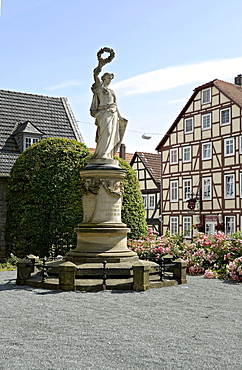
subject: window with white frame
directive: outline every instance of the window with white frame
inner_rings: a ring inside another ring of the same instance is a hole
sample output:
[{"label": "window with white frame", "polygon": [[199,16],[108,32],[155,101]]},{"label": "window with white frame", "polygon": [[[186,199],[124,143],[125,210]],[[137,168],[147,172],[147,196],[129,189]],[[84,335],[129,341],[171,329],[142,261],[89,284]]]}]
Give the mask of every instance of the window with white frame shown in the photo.
[{"label": "window with white frame", "polygon": [[177,234],[178,232],[178,216],[171,216],[170,219],[170,233],[173,234]]},{"label": "window with white frame", "polygon": [[210,177],[205,177],[203,178],[202,179],[202,199],[205,200],[211,200],[212,198],[212,186],[211,188],[212,182],[212,178]]},{"label": "window with white frame", "polygon": [[225,156],[229,156],[234,155],[234,138],[227,138],[225,139],[224,140],[224,154]]},{"label": "window with white frame", "polygon": [[183,162],[191,162],[191,146],[184,146],[183,149]]},{"label": "window with white frame", "polygon": [[225,216],[225,234],[231,234],[235,233],[235,216]]},{"label": "window with white frame", "polygon": [[146,194],[142,194],[144,204],[144,208],[147,209],[147,195]]},{"label": "window with white frame", "polygon": [[[240,196],[242,199],[242,171],[240,174]],[[241,230],[242,230],[242,229],[241,228]]]},{"label": "window with white frame", "polygon": [[170,201],[173,202],[177,202],[178,200],[178,180],[171,180],[170,183]]},{"label": "window with white frame", "polygon": [[225,179],[224,183],[225,189],[225,198],[227,199],[234,198],[235,196],[235,181],[234,174],[227,174],[229,175],[225,175]]},{"label": "window with white frame", "polygon": [[239,141],[239,151],[241,155],[242,153],[242,136],[240,136]]},{"label": "window with white frame", "polygon": [[209,89],[202,90],[202,104],[206,104],[211,102],[211,88],[207,88]]},{"label": "window with white frame", "polygon": [[24,150],[26,149],[33,144],[39,141],[39,138],[29,137],[25,137],[24,144]]},{"label": "window with white frame", "polygon": [[149,194],[148,197],[148,209],[155,209],[155,194]]},{"label": "window with white frame", "polygon": [[208,142],[209,143],[203,143],[202,146],[202,159],[205,160],[211,159],[212,155],[212,143]]},{"label": "window with white frame", "polygon": [[202,130],[206,130],[211,128],[211,113],[207,113],[209,114],[203,114],[202,117]]},{"label": "window with white frame", "polygon": [[221,125],[225,125],[230,124],[230,108],[224,108],[226,109],[222,109],[220,112],[220,123]]},{"label": "window with white frame", "polygon": [[192,234],[192,220],[191,216],[187,216],[183,217],[183,233],[186,238],[191,238]]},{"label": "window with white frame", "polygon": [[189,117],[191,118],[186,118],[185,121],[185,134],[190,133],[194,132],[193,131],[193,117]]},{"label": "window with white frame", "polygon": [[170,149],[170,163],[173,164],[177,164],[178,162],[178,148],[173,148],[175,149]]},{"label": "window with white frame", "polygon": [[184,179],[183,182],[183,200],[186,201],[191,198],[192,194],[192,180],[190,179]]}]

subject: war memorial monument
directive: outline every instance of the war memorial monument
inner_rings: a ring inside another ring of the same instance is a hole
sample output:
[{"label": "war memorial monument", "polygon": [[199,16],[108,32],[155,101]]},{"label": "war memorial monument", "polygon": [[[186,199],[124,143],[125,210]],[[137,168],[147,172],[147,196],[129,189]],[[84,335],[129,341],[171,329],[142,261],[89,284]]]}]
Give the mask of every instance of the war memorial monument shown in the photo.
[{"label": "war memorial monument", "polygon": [[[100,76],[103,67],[112,61],[115,56],[113,49],[105,47],[97,52],[98,66],[93,70],[94,83],[92,87],[93,96],[90,111],[91,116],[95,118],[96,129],[96,147],[95,152],[85,168],[81,170],[83,214],[83,221],[75,229],[77,236],[77,246],[66,254],[63,260],[44,262],[38,271],[38,263],[35,256],[29,256],[18,263],[16,284],[52,289],[91,291],[99,291],[105,289],[135,290],[140,291],[155,287],[175,285],[179,283],[186,283],[186,263],[180,259],[173,262],[173,272],[169,278],[161,279],[159,274],[160,266],[153,261],[139,260],[138,255],[127,247],[127,236],[129,229],[121,220],[122,199],[124,191],[124,184],[125,170],[121,169],[114,157],[122,142],[128,121],[121,116],[117,104],[115,93],[109,86],[115,75],[107,72]],[[102,56],[105,52],[109,54],[105,60]]]}]

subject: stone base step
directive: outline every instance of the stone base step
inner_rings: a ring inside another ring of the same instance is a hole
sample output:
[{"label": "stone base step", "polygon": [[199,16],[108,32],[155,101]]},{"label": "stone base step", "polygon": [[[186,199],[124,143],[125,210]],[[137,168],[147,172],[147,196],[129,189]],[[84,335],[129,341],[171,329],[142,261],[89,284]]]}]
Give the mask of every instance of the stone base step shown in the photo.
[{"label": "stone base step", "polygon": [[[92,279],[88,278],[75,278],[75,288],[69,289],[64,289],[67,290],[83,291],[90,292],[94,292],[106,290],[112,290],[133,291],[133,278],[117,278],[119,279],[111,278],[106,280],[105,286],[102,279],[98,279],[96,278]],[[36,288],[48,289],[53,290],[61,290],[59,286],[59,281],[58,277],[47,277],[43,283],[42,278],[40,271],[37,273],[32,275],[31,278],[27,279],[25,283],[26,286],[30,286]],[[150,275],[150,288],[157,288],[173,286],[178,285],[178,282],[170,277],[164,278],[161,282],[159,275]]]}]

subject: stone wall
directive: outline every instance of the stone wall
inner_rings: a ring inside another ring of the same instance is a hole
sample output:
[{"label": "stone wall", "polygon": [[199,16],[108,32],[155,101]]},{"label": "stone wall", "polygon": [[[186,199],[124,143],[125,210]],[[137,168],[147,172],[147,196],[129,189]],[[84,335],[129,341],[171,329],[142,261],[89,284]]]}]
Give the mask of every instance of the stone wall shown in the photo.
[{"label": "stone wall", "polygon": [[0,178],[0,258],[3,258],[5,255],[5,224],[7,211],[6,202],[6,194],[7,182],[7,178]]}]

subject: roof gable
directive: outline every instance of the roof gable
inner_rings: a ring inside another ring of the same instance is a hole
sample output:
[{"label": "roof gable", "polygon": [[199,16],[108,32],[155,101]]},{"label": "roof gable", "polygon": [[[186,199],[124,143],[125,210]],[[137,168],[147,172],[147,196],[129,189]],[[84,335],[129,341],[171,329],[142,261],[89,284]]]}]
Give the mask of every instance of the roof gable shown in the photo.
[{"label": "roof gable", "polygon": [[131,167],[137,157],[139,158],[149,173],[150,175],[154,180],[156,184],[160,184],[161,182],[161,158],[160,154],[156,154],[143,152],[136,152],[130,162]]},{"label": "roof gable", "polygon": [[212,81],[202,85],[194,89],[194,91],[192,95],[182,110],[160,142],[156,148],[156,150],[160,151],[162,147],[166,142],[172,132],[181,118],[197,95],[200,90],[214,86],[222,93],[228,98],[231,100],[241,108],[242,108],[242,88],[241,86],[226,82],[221,80],[216,79]]},{"label": "roof gable", "polygon": [[14,130],[13,135],[17,135],[21,133],[31,134],[36,135],[43,135],[43,132],[42,132],[35,127],[30,121],[25,121],[27,122],[21,123],[19,124],[16,130]]}]

